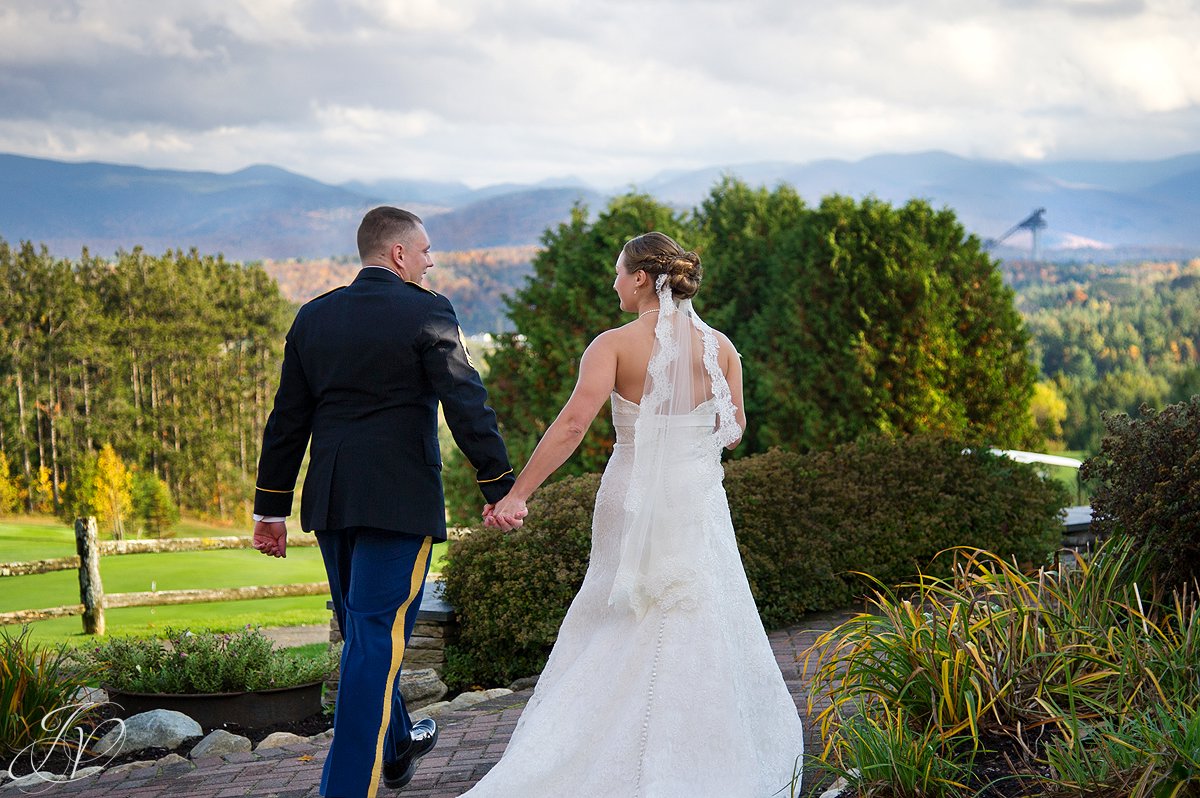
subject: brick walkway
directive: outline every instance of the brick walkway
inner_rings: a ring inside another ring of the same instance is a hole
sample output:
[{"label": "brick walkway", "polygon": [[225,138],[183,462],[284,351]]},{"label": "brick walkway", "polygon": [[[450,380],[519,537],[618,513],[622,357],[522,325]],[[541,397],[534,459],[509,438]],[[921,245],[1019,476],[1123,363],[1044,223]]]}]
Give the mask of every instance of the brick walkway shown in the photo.
[{"label": "brick walkway", "polygon": [[[328,747],[328,740],[285,748],[192,761],[183,760],[122,772],[107,771],[97,776],[69,783],[37,785],[26,790],[39,795],[85,798],[229,798],[254,795],[259,798],[317,798],[321,770]],[[402,796],[406,798],[455,798],[480,779],[500,757],[531,692],[525,690],[439,718],[439,742],[437,748],[422,760],[416,776],[407,788],[398,793],[381,787],[380,796]],[[803,715],[806,699],[798,655],[822,633],[849,617],[849,612],[811,614],[799,625],[770,634],[771,643],[784,676]],[[806,718],[806,752],[815,754],[819,749],[819,733]],[[806,770],[804,795],[819,795],[813,772]],[[16,788],[0,788],[0,796],[21,794]]]}]

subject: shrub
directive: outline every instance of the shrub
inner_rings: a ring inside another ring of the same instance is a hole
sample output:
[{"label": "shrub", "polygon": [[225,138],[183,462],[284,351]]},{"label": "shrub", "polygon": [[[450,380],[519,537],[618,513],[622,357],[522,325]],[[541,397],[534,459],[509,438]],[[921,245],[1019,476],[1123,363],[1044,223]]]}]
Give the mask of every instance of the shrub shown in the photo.
[{"label": "shrub", "polygon": [[[1061,539],[1059,509],[1068,499],[1059,484],[1040,479],[1032,468],[984,453],[963,455],[963,444],[936,438],[877,439],[825,453],[804,456],[777,450],[727,463],[725,485],[744,566],[764,624],[770,629],[796,622],[806,611],[843,607],[867,589],[853,572],[870,573],[888,585],[910,580],[922,569],[948,574],[949,561],[933,561],[938,551],[957,545],[986,547],[1023,562],[1043,561]],[[599,477],[592,475],[550,484],[535,495],[525,527],[512,533],[480,529],[452,546],[446,577],[446,598],[459,615],[461,636],[448,651],[447,681],[456,687],[504,683],[541,670],[562,619],[585,574],[590,543],[591,519]]]},{"label": "shrub", "polygon": [[332,652],[323,657],[309,658],[284,649],[275,649],[271,640],[258,629],[246,629],[234,634],[207,631],[196,633],[168,629],[165,638],[115,638],[87,652],[86,659],[103,678],[104,686],[127,692],[156,693],[213,693],[250,691],[301,685],[325,679],[338,663]]},{"label": "shrub", "polygon": [[869,574],[888,586],[913,579],[920,570],[933,575],[948,575],[949,560],[934,560],[938,552],[957,545],[983,548],[1023,563],[1041,563],[1058,546],[1062,535],[1060,510],[1070,499],[1059,484],[1041,478],[1033,468],[983,451],[967,452],[963,443],[931,435],[895,439],[876,437],[830,451],[801,456],[777,450],[726,465],[726,486],[741,553],[764,622],[769,628],[794,622],[806,611],[842,607],[866,591],[857,573]]},{"label": "shrub", "polygon": [[90,675],[74,662],[65,646],[50,647],[33,644],[28,639],[28,627],[15,636],[0,628],[0,745],[0,754],[18,752],[45,735],[42,724],[49,714],[75,703],[74,695]]},{"label": "shrub", "polygon": [[1140,420],[1124,414],[1105,415],[1106,433],[1099,454],[1083,465],[1082,476],[1099,482],[1093,496],[1093,530],[1106,535],[1125,533],[1134,538],[1142,549],[1152,555],[1154,572],[1166,589],[1200,577],[1200,396],[1194,396],[1187,402],[1171,405],[1159,412],[1143,405]]},{"label": "shrub", "polygon": [[446,681],[453,689],[482,684],[502,684],[540,671],[569,605],[582,582],[587,568],[594,498],[600,482],[597,474],[567,479],[542,487],[529,503],[530,516],[519,530],[506,533],[495,529],[476,528],[469,536],[452,543],[445,572],[445,598],[455,609],[460,625],[458,642],[448,647]]}]

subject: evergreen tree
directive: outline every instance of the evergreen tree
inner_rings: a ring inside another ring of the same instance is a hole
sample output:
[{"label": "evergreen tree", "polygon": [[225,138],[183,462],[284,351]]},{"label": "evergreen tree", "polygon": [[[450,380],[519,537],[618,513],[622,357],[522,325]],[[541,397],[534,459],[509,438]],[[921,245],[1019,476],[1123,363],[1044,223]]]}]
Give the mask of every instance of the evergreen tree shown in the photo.
[{"label": "evergreen tree", "polygon": [[[585,208],[576,207],[570,220],[542,237],[544,248],[533,261],[534,275],[506,303],[509,316],[518,332],[499,336],[496,348],[487,358],[490,394],[499,415],[514,464],[523,464],[576,385],[580,357],[592,339],[605,330],[634,319],[622,313],[614,289],[615,263],[626,240],[651,230],[659,230],[679,239],[687,247],[687,232],[679,214],[646,195],[630,194],[615,198],[594,222],[589,222]],[[607,458],[614,437],[609,419],[600,417],[562,474],[600,470]]]},{"label": "evergreen tree", "polygon": [[1027,335],[997,268],[949,211],[935,211],[919,200],[898,208],[877,200],[828,196],[817,209],[807,209],[790,188],[752,190],[734,179],[721,182],[698,212],[706,274],[698,303],[714,324],[730,335],[743,356],[749,429],[744,454],[780,445],[801,450],[828,448],[872,432],[897,435],[937,431],[1005,446],[1029,443],[1038,437],[1027,413],[1036,373],[1026,353]]},{"label": "evergreen tree", "polygon": [[[899,208],[879,201],[830,197],[811,210],[791,188],[755,189],[728,178],[717,186],[690,220],[642,195],[619,197],[591,224],[579,209],[571,221],[546,236],[530,282],[509,301],[509,314],[518,332],[505,338],[490,359],[490,386],[515,461],[522,462],[572,390],[580,355],[591,337],[622,321],[611,291],[615,258],[625,240],[648,229],[659,229],[702,253],[705,280],[695,303],[706,320],[729,335],[742,355],[749,429],[741,452],[750,453],[778,445],[799,449],[827,448],[877,431],[896,435],[935,431],[1008,447],[1037,439],[1028,408],[1036,373],[1026,353],[1027,335],[997,268],[949,211],[936,211],[918,200]],[[608,455],[613,437],[606,418],[592,430],[564,473],[599,470]]]},{"label": "evergreen tree", "polygon": [[155,538],[161,538],[164,531],[179,521],[179,511],[165,482],[153,474],[141,470],[133,472],[131,497],[134,515]]}]

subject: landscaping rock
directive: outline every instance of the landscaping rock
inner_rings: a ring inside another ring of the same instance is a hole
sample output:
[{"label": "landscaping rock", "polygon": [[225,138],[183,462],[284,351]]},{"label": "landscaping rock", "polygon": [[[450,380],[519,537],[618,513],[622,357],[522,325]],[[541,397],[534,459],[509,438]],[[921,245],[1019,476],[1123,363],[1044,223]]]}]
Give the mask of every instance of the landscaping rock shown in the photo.
[{"label": "landscaping rock", "polygon": [[103,704],[109,701],[108,692],[101,688],[82,686],[76,692],[73,699],[78,702],[84,702],[96,704]]},{"label": "landscaping rock", "polygon": [[141,760],[127,763],[109,768],[109,772],[113,774],[123,774],[131,771],[154,767],[156,766],[156,762],[152,760]]},{"label": "landscaping rock", "polygon": [[250,752],[253,748],[252,742],[246,737],[234,734],[223,729],[219,729],[212,732],[195,745],[189,753],[189,759],[196,759],[213,756],[222,756],[226,754]]},{"label": "landscaping rock", "polygon": [[451,703],[446,701],[441,701],[426,706],[410,713],[411,718],[414,723],[419,720],[426,718],[437,718],[446,712]]},{"label": "landscaping rock", "polygon": [[839,798],[849,791],[849,783],[844,777],[840,777],[826,790],[821,794],[820,798]]},{"label": "landscaping rock", "polygon": [[431,668],[426,668],[402,673],[400,681],[400,690],[409,709],[414,710],[441,700],[448,693],[448,687],[439,677],[437,671]]},{"label": "landscaping rock", "polygon": [[514,692],[520,691],[533,688],[538,683],[539,675],[535,675],[518,679],[509,685],[509,689]]},{"label": "landscaping rock", "polygon": [[504,688],[494,688],[488,690],[464,693],[460,695],[450,702],[448,711],[459,711],[495,698],[510,694],[514,691]]},{"label": "landscaping rock", "polygon": [[27,775],[5,783],[3,787],[6,792],[13,788],[20,790],[41,786],[51,783],[64,781],[61,775],[46,772],[36,771]]},{"label": "landscaping rock", "polygon": [[158,709],[135,715],[125,720],[123,729],[119,726],[109,731],[97,744],[97,751],[103,755],[115,756],[155,747],[170,749],[176,748],[189,738],[203,736],[203,729],[196,721],[180,712]]},{"label": "landscaping rock", "polygon": [[187,759],[175,753],[170,753],[153,763],[160,768],[160,773],[178,773],[194,769],[195,766]]},{"label": "landscaping rock", "polygon": [[269,735],[257,744],[254,750],[277,748],[285,747],[297,744],[303,744],[308,742],[306,738],[287,732],[276,732]]}]

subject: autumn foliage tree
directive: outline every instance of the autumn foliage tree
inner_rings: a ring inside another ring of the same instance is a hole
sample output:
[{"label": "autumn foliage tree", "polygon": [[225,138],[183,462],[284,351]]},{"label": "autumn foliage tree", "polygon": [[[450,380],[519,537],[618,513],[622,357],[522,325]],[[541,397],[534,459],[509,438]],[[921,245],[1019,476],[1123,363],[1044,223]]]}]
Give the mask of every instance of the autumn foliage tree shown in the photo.
[{"label": "autumn foliage tree", "polygon": [[19,487],[10,470],[10,464],[6,455],[0,450],[0,515],[9,514],[15,512],[19,505],[20,498]]},{"label": "autumn foliage tree", "polygon": [[94,500],[99,522],[108,525],[115,540],[122,540],[125,535],[125,523],[132,514],[132,495],[133,479],[132,474],[110,444],[105,444],[99,453],[94,485]]}]

